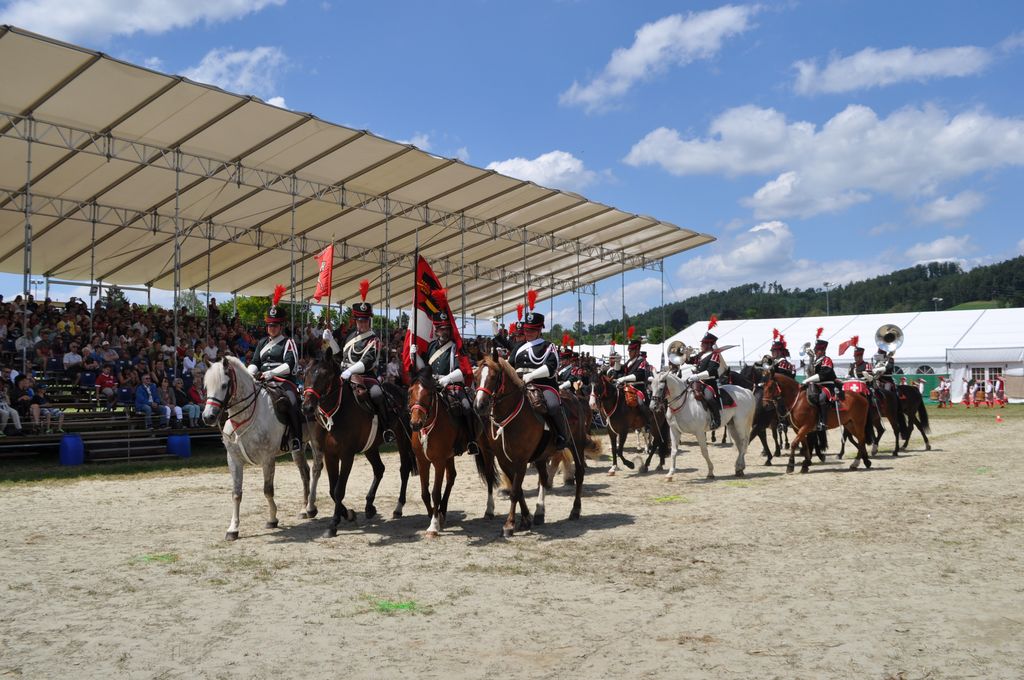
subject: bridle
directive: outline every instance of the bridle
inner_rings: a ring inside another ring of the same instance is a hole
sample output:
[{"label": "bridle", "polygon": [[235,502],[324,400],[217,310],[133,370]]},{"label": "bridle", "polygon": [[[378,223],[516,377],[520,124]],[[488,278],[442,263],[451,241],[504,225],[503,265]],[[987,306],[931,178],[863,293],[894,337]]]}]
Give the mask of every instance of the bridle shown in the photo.
[{"label": "bridle", "polygon": [[246,397],[237,413],[242,413],[251,406],[252,411],[246,419],[236,420],[229,412],[229,408],[236,393],[237,383],[234,366],[229,366],[227,371],[228,381],[228,389],[223,400],[211,395],[207,395],[206,405],[218,408],[221,412],[218,416],[217,423],[223,429],[225,423],[230,422],[233,427],[232,434],[237,437],[241,428],[252,420],[256,411],[256,402],[260,387],[259,383],[254,381],[254,388],[250,396]]},{"label": "bridle", "polygon": [[[426,388],[422,382],[417,379],[414,384],[419,385],[421,394],[424,392],[428,392],[427,406],[423,406],[418,399],[410,408],[410,413],[417,411],[422,412],[424,419],[429,419],[428,423],[420,427],[419,431],[421,440],[428,437],[436,425],[439,411],[437,390],[430,390]],[[434,414],[431,419],[431,412]]]},{"label": "bridle", "polygon": [[506,378],[505,372],[506,370],[499,362],[495,371],[499,374],[499,381],[497,387],[493,390],[489,389],[486,385],[481,385],[477,389],[488,395],[492,401],[490,419],[492,424],[497,427],[497,432],[496,436],[500,436],[505,426],[512,422],[521,412],[525,403],[525,389],[521,392],[519,402],[516,407],[511,410],[510,415],[502,419],[496,418],[495,413],[501,401],[513,395],[505,390]]},{"label": "bridle", "polygon": [[597,382],[600,386],[600,393],[595,395],[602,410],[605,411],[605,418],[609,421],[617,410],[619,403],[619,390],[614,388],[614,404],[609,412],[605,407],[603,401],[610,391],[611,384],[611,380],[608,376],[599,374]]},{"label": "bridle", "polygon": [[[334,417],[340,408],[343,398],[342,391],[343,387],[341,378],[339,373],[336,384],[334,381],[329,382],[327,391],[322,395],[312,386],[305,388],[303,392],[304,396],[311,394],[317,399],[315,415],[318,421],[325,430],[329,431],[332,429]],[[336,387],[337,397],[335,405],[326,409],[322,405],[325,399],[331,395]]]},{"label": "bridle", "polygon": [[[793,406],[786,408],[783,398],[784,396],[782,389],[776,380],[774,374],[771,374],[768,381],[764,384],[764,396],[770,400],[775,409],[777,419],[780,424],[787,420],[792,422],[791,415]],[[774,396],[768,397],[770,386]],[[793,407],[799,398],[799,392],[794,400]]]}]

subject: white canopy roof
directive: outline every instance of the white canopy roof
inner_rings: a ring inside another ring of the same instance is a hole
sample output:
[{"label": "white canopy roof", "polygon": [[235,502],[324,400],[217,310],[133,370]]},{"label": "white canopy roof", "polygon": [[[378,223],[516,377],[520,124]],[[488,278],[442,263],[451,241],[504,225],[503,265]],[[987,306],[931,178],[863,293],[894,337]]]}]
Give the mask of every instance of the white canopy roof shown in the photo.
[{"label": "white canopy roof", "polygon": [[[462,309],[461,288],[449,297],[457,313],[487,316],[514,308],[528,283],[544,299],[635,267],[660,268],[662,258],[714,241],[713,237],[462,163],[382,138],[211,87],[128,64],[99,53],[5,26],[0,35],[0,123],[0,271],[23,273],[25,215],[32,223],[31,273],[70,279],[174,288],[176,233],[180,245],[180,286],[267,295],[277,283],[288,283],[294,255],[297,297],[310,297],[318,273],[311,256],[335,241],[334,301],[353,300],[360,278],[376,279],[385,268],[390,271],[390,299],[409,304],[416,244],[446,285],[453,289],[466,278],[466,306]],[[379,302],[388,294],[377,280],[370,301]]]},{"label": "white canopy roof", "polygon": [[[869,358],[876,350],[874,335],[877,329],[884,324],[897,324],[905,334],[905,342],[896,353],[896,363],[908,372],[926,364],[936,369],[947,364],[947,349],[952,361],[967,363],[988,361],[994,354],[1020,357],[1024,351],[1024,308],[1004,309],[926,312],[720,321],[713,331],[719,338],[718,346],[738,345],[723,354],[732,365],[756,362],[769,351],[772,340],[772,330],[777,329],[785,336],[790,352],[796,357],[805,342],[814,342],[817,327],[823,328],[822,337],[829,341],[829,355],[838,365],[848,365],[852,359],[852,351],[848,350],[844,356],[839,356],[839,344],[857,334]],[[697,346],[708,328],[705,320],[691,325],[667,341],[682,340],[686,345]]]}]

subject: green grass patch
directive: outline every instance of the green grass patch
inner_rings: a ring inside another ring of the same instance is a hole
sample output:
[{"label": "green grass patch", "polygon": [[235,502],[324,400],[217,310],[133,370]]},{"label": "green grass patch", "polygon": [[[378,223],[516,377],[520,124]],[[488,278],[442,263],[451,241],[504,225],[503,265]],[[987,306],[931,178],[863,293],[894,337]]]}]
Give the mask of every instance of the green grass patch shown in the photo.
[{"label": "green grass patch", "polygon": [[982,466],[984,467],[979,467],[975,469],[976,474],[990,474],[992,470],[988,467],[986,467]]},{"label": "green grass patch", "polygon": [[660,504],[677,503],[690,503],[691,501],[683,495],[667,495],[666,496],[656,497],[652,499],[654,503]]},{"label": "green grass patch", "polygon": [[1002,302],[993,300],[976,300],[974,301],[966,302],[949,308],[949,310],[981,310],[1002,308],[1004,306]]},{"label": "green grass patch", "polygon": [[1024,417],[1024,404],[1009,404],[1002,408],[975,407],[967,408],[960,404],[956,404],[953,408],[944,408],[940,409],[933,405],[927,407],[928,415],[930,420],[958,420],[969,421],[973,423],[990,422],[994,425],[1003,423],[996,423],[995,417],[1000,416],[1006,422]]},{"label": "green grass patch", "polygon": [[724,482],[725,485],[733,487],[742,488],[746,488],[751,486],[750,482],[739,480],[729,480]]},{"label": "green grass patch", "polygon": [[384,613],[388,614],[400,612],[415,612],[420,608],[415,601],[411,600],[405,601],[394,601],[393,600],[377,600],[374,604],[376,611],[380,613]]},{"label": "green grass patch", "polygon": [[174,553],[157,553],[155,554],[147,554],[136,556],[132,561],[139,563],[162,564],[172,564],[177,562],[180,558],[178,554]]}]

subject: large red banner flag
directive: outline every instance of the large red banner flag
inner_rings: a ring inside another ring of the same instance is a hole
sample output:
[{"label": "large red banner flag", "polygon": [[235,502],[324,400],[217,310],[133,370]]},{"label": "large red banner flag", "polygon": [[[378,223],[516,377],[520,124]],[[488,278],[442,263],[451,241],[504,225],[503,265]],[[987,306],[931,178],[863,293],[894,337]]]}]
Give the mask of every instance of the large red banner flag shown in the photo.
[{"label": "large red banner flag", "polygon": [[319,266],[319,272],[317,286],[312,299],[319,303],[323,296],[330,298],[330,292],[332,288],[332,273],[333,265],[334,245],[330,244],[321,253],[315,256]]},{"label": "large red banner flag", "polygon": [[[413,318],[410,323],[403,346],[402,355],[402,362],[406,375],[412,375],[412,360],[410,356],[410,348],[414,340],[419,353],[425,353],[430,342],[433,338],[433,318],[440,311],[434,294],[443,287],[425,259],[421,255],[417,261],[416,276],[416,284],[414,289]],[[449,305],[445,299],[444,310],[452,321],[452,340],[456,345],[458,353],[462,356],[462,340]],[[469,383],[468,362],[462,368]]]}]

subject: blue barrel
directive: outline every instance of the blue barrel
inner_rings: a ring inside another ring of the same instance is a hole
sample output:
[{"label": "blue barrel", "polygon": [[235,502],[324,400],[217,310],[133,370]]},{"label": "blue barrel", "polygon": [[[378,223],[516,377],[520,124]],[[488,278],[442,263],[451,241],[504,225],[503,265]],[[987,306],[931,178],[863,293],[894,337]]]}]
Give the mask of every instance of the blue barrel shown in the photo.
[{"label": "blue barrel", "polygon": [[81,435],[77,433],[71,433],[62,435],[59,451],[59,460],[61,465],[69,466],[74,465],[80,465],[84,463],[85,455],[84,445]]},{"label": "blue barrel", "polygon": [[167,445],[167,453],[182,458],[189,458],[191,454],[191,440],[189,434],[172,434],[168,436]]}]

